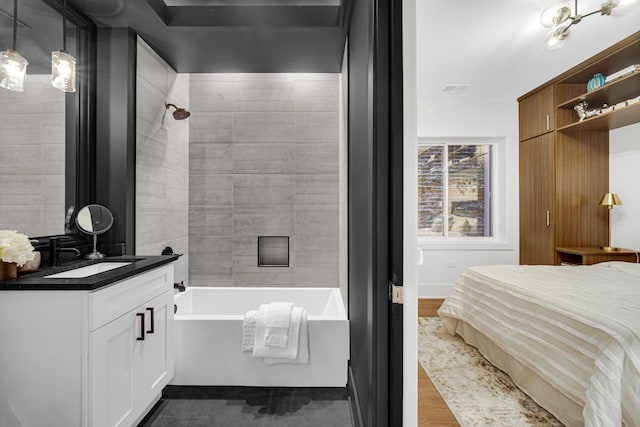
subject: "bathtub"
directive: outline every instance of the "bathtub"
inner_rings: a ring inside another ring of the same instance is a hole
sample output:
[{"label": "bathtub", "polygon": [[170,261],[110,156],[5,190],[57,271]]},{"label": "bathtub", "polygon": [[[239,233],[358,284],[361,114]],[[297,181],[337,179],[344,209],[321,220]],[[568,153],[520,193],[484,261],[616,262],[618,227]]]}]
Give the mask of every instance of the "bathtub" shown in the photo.
[{"label": "bathtub", "polygon": [[[347,365],[349,357],[349,325],[339,288],[278,288],[258,287],[248,288],[226,287],[192,287],[175,295],[176,313],[174,317],[175,339],[175,375],[170,384],[179,385],[257,386],[318,387],[345,387],[347,380]],[[290,364],[266,365],[262,358],[253,358],[251,353],[242,353],[242,326],[244,314],[248,311],[258,309],[259,305],[275,301],[288,301],[306,309],[308,317],[310,359],[308,364]]]}]

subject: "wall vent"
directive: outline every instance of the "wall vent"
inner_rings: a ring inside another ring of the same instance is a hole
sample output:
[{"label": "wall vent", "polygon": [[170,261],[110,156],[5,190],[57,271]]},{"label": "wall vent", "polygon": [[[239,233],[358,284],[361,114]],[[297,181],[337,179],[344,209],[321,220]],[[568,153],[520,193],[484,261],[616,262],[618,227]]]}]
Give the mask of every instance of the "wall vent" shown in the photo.
[{"label": "wall vent", "polygon": [[447,84],[442,90],[442,92],[449,93],[458,93],[466,91],[471,85],[469,84]]}]

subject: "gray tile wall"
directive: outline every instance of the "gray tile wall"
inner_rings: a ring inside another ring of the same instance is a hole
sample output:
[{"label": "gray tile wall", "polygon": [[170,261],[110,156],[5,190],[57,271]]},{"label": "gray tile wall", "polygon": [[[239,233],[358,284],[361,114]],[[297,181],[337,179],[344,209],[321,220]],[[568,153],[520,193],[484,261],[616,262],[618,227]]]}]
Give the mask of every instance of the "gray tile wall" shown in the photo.
[{"label": "gray tile wall", "polygon": [[[192,114],[190,121],[190,174],[189,187],[190,209],[189,225],[190,233],[190,285],[200,286],[339,286],[339,138],[340,74],[192,74],[190,82],[190,102]],[[257,267],[257,239],[259,235],[290,236],[290,267]]]},{"label": "gray tile wall", "polygon": [[156,54],[142,39],[138,38],[137,60],[136,153],[136,254],[145,255],[159,255],[165,246],[171,246],[175,252],[185,254],[176,262],[175,280],[188,282],[189,248],[189,120],[175,121],[172,116],[173,108],[165,109],[165,102],[172,103],[180,107],[189,109],[189,75],[177,73]]},{"label": "gray tile wall", "polygon": [[0,88],[0,122],[2,126],[0,133],[0,229],[16,230],[30,236],[40,236],[64,233],[65,206],[65,116],[64,93],[51,86],[51,75],[28,75],[24,92],[11,92]]}]

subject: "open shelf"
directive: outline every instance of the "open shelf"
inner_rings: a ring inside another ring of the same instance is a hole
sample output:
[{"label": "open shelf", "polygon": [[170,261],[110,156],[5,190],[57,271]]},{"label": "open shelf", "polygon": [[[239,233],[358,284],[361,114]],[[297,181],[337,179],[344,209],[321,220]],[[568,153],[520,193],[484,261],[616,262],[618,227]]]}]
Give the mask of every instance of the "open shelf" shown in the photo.
[{"label": "open shelf", "polygon": [[638,102],[629,106],[611,111],[606,113],[567,125],[557,128],[558,131],[578,130],[582,131],[587,130],[610,130],[626,126],[638,122],[640,115],[640,102]]},{"label": "open shelf", "polygon": [[640,71],[636,71],[628,75],[620,78],[593,91],[582,94],[558,105],[556,108],[571,109],[580,102],[587,101],[591,107],[601,108],[603,104],[614,105],[629,98],[628,94],[635,92],[636,96],[640,94]]}]

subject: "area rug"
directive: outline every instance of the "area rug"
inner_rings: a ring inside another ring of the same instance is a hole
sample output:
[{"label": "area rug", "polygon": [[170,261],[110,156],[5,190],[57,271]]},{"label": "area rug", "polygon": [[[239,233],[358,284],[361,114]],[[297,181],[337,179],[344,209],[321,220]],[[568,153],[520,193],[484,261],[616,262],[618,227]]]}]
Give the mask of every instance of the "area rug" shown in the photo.
[{"label": "area rug", "polygon": [[419,317],[419,362],[462,427],[473,426],[563,426],[560,422],[520,390],[506,374],[489,363],[476,348],[466,344],[459,336],[452,336],[447,333],[439,318],[431,318]]}]

